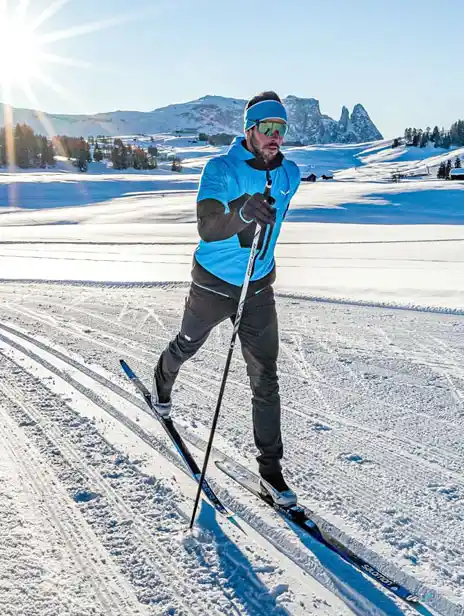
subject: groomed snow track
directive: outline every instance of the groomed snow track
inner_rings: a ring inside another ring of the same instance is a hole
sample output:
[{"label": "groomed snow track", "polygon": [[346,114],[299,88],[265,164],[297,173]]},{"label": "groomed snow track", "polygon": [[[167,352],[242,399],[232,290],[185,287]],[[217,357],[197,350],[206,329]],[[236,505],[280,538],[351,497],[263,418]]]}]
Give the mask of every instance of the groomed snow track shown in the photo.
[{"label": "groomed snow track", "polygon": [[[156,453],[161,466],[166,459],[177,477],[184,475],[182,463],[148,416],[140,422],[145,407],[115,370],[120,355],[134,361],[144,376],[148,376],[156,355],[175,330],[182,289],[161,289],[168,303],[158,300],[146,313],[134,301],[141,292],[146,303],[150,290],[106,290],[105,311],[94,304],[102,301],[102,289],[83,289],[64,305],[51,286],[46,291],[24,284],[32,293],[15,297],[12,284],[1,287],[2,317],[0,324],[1,392],[7,402],[1,409],[5,426],[14,420],[40,450],[40,454],[64,477],[61,512],[66,522],[66,497],[81,492],[90,498],[77,503],[83,523],[98,529],[99,540],[132,582],[141,605],[130,598],[130,588],[125,589],[118,604],[127,606],[120,613],[141,615],[145,606],[162,606],[177,614],[261,613],[263,586],[256,582],[256,595],[231,597],[222,581],[206,595],[196,592],[198,577],[184,574],[198,566],[198,555],[171,541],[173,529],[181,533],[186,521],[185,499],[173,492],[173,485],[163,477],[156,481],[156,509],[151,501],[143,511],[147,478],[130,460],[118,458],[117,449],[99,435],[100,423],[84,417],[77,427],[79,438],[73,441],[76,419],[75,404],[54,403],[45,376],[62,381]],[[393,351],[380,366],[370,365],[366,345],[358,345],[355,365],[345,356],[354,338],[347,327],[340,332],[336,343],[309,330],[310,321],[288,324],[288,315],[296,299],[287,299],[283,316],[281,374],[288,448],[295,451],[288,468],[291,478],[308,497],[323,502],[324,518],[333,523],[344,517],[354,526],[338,531],[341,539],[362,550],[364,558],[414,591],[429,593],[429,605],[439,613],[454,616],[464,612],[448,592],[440,593],[428,579],[415,578],[410,567],[401,567],[402,558],[391,559],[358,542],[363,530],[369,533],[369,541],[383,539],[396,555],[418,547],[418,564],[422,556],[436,570],[438,579],[446,568],[455,579],[451,586],[456,591],[462,582],[451,569],[464,555],[452,536],[439,539],[432,516],[409,518],[402,513],[411,506],[411,492],[398,491],[393,507],[387,493],[378,492],[370,509],[363,511],[375,473],[364,476],[357,469],[375,470],[380,461],[356,453],[382,437],[386,427],[376,428],[345,412],[358,401],[362,407],[372,395],[371,382],[393,377],[396,362],[404,367],[410,349],[401,348],[402,332],[389,326],[390,313],[378,325],[373,318],[370,326]],[[384,456],[396,461],[403,486],[410,483],[414,498],[416,473],[443,476],[433,491],[458,504],[455,512],[447,508],[450,525],[459,514],[459,501],[464,485],[460,453],[453,440],[439,439],[432,443],[390,426],[390,437],[380,443]],[[342,597],[356,614],[410,613],[390,600],[382,604],[381,594],[373,587],[364,602],[326,575],[323,568],[271,517],[262,515],[262,509],[222,480],[221,487],[211,478],[219,493],[257,531],[289,559]],[[425,365],[434,396],[453,401],[457,413],[462,408],[464,375],[460,362],[462,348],[457,344],[450,347],[447,336],[441,336],[436,316],[433,324],[414,341],[415,353],[406,373],[396,374],[395,388],[412,390],[415,396],[427,391],[420,373],[411,368]],[[216,388],[218,368],[223,360],[228,331],[220,327],[214,340],[186,370],[179,382],[180,430],[198,457],[204,447],[210,409]],[[222,457],[232,456],[238,444],[242,455],[250,456],[247,419],[243,412],[230,412],[244,396],[236,393],[243,388],[241,357],[236,353],[216,453]],[[327,469],[324,476],[315,472],[306,480],[309,448],[295,448],[302,425],[312,431],[312,443],[338,430],[349,447],[335,469]],[[107,463],[117,458],[117,470],[105,478],[93,457],[96,443],[106,451]],[[437,418],[428,406],[419,415],[445,427],[452,421],[444,410]],[[329,375],[330,362],[341,364],[345,375],[333,382]],[[209,572],[220,569],[208,549],[201,555]],[[110,587],[98,584],[102,608],[109,599]],[[311,398],[287,393],[296,387],[311,390]],[[269,613],[280,613],[274,596],[267,596]],[[43,475],[33,478],[34,467],[23,470],[32,482],[45,480]],[[181,505],[162,510],[167,495]],[[458,333],[463,331],[458,318],[446,317]],[[169,579],[180,592],[172,597],[166,591]],[[395,405],[381,395],[377,401],[387,410]],[[90,430],[89,460],[81,454]],[[321,318],[326,307],[312,306],[312,315]],[[132,477],[122,492],[118,474]],[[325,357],[309,358],[309,351],[317,349]],[[221,558],[227,558],[228,541],[224,540]],[[432,553],[438,539],[446,549]],[[165,537],[152,530],[165,527]],[[358,530],[357,543],[349,531]],[[140,493],[133,484],[143,485]]]}]

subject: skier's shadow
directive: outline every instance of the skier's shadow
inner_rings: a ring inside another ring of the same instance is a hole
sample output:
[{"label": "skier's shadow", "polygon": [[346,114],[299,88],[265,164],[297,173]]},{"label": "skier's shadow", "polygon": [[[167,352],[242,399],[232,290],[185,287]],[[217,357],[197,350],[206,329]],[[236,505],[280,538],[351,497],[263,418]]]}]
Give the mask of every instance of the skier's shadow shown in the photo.
[{"label": "skier's shadow", "polygon": [[[289,612],[281,606],[277,605],[276,598],[257,576],[253,566],[245,555],[229,537],[225,534],[216,520],[215,511],[210,504],[203,500],[197,522],[201,528],[208,531],[216,543],[216,551],[219,560],[217,580],[237,601],[236,614],[245,613],[249,616],[289,616]],[[200,550],[197,555],[202,558]],[[204,565],[208,567],[207,563],[198,563]]]},{"label": "skier's shadow", "polygon": [[[350,608],[356,614],[360,616],[404,616],[405,612],[400,609],[393,599],[386,594],[360,572],[334,552],[322,545],[290,521],[284,520],[301,541],[316,557],[326,572],[330,577],[338,595]],[[435,616],[429,610],[422,605],[417,604],[414,608],[417,612],[426,616]],[[401,599],[397,599],[400,604]]]}]

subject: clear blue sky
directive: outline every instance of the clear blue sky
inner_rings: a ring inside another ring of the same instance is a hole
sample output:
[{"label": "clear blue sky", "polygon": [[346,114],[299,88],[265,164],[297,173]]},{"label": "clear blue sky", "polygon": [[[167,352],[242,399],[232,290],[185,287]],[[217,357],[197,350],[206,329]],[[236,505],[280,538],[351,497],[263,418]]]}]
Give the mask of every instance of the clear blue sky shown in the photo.
[{"label": "clear blue sky", "polygon": [[[146,111],[172,103],[191,100],[207,94],[246,98],[264,89],[274,89],[282,95],[292,94],[320,99],[321,111],[338,119],[343,103],[351,109],[358,101],[364,105],[381,131],[388,137],[400,133],[406,126],[449,125],[458,118],[464,118],[464,81],[462,77],[464,5],[453,0],[324,0],[145,0],[62,0],[64,6],[40,27],[40,33],[72,28],[96,21],[129,16],[130,21],[48,44],[48,51],[93,64],[95,69],[46,65],[48,74],[71,94],[66,98],[35,82],[34,89],[43,111],[73,113],[107,111],[118,109]],[[58,0],[30,0],[28,11],[32,16]],[[32,106],[23,93],[15,88],[12,101],[15,106]],[[6,0],[11,7],[19,0]]]}]

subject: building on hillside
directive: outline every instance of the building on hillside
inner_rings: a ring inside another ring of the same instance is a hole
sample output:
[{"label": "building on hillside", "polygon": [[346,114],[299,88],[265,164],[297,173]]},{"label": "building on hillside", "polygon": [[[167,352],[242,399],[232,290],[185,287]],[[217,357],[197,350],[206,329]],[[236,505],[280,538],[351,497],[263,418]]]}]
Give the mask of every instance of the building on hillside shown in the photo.
[{"label": "building on hillside", "polygon": [[301,179],[302,181],[311,182],[316,182],[317,178],[317,176],[313,173],[312,173],[306,177],[302,177]]},{"label": "building on hillside", "polygon": [[328,173],[321,175],[322,179],[327,180],[333,180],[333,175],[334,174]]},{"label": "building on hillside", "polygon": [[453,180],[464,180],[464,169],[462,168],[455,168],[457,169],[452,169],[450,173],[450,179]]}]

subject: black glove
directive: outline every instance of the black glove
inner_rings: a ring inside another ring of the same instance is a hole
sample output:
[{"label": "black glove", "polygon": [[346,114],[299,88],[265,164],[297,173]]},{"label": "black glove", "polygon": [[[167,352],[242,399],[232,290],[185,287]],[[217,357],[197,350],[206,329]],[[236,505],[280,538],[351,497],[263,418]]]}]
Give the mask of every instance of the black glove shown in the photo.
[{"label": "black glove", "polygon": [[255,221],[262,226],[275,223],[276,219],[276,211],[271,204],[276,202],[271,196],[267,197],[261,193],[256,193],[249,198],[242,207],[241,212],[243,218],[248,221]]}]

